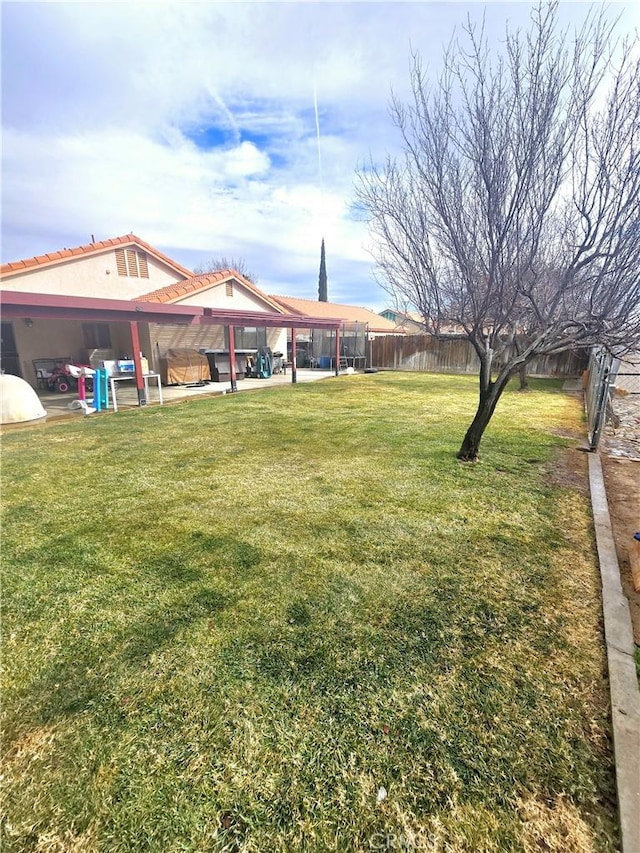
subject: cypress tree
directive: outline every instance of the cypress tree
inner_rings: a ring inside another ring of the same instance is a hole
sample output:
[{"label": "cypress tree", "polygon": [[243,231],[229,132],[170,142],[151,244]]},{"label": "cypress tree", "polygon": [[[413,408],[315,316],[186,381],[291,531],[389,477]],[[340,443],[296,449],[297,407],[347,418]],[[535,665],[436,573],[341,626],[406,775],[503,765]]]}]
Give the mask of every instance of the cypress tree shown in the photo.
[{"label": "cypress tree", "polygon": [[321,254],[319,278],[319,292],[318,301],[327,302],[328,300],[326,264],[325,257],[325,250],[324,237],[321,244]]}]

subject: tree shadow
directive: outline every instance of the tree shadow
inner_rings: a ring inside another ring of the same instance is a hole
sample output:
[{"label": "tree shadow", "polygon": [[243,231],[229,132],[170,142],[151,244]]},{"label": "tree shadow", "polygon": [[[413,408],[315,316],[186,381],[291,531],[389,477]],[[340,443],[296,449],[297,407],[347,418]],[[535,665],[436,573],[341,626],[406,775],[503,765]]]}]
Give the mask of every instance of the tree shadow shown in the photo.
[{"label": "tree shadow", "polygon": [[37,680],[31,683],[16,698],[13,711],[9,714],[5,730],[5,743],[9,744],[15,737],[31,728],[50,725],[62,718],[93,710],[112,720],[123,714],[115,694],[117,690],[115,684],[122,667],[140,667],[156,652],[169,645],[179,634],[201,620],[210,619],[223,611],[233,603],[235,596],[214,587],[200,588],[189,595],[177,593],[170,602],[156,603],[142,615],[138,615],[108,641],[98,644],[76,634],[57,658],[53,660]]}]

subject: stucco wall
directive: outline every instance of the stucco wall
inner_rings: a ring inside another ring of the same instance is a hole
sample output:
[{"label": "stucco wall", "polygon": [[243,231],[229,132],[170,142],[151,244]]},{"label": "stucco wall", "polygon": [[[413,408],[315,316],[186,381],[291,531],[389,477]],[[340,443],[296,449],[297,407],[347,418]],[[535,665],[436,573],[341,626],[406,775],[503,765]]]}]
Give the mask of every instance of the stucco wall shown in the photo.
[{"label": "stucco wall", "polygon": [[267,329],[267,343],[273,352],[281,352],[286,359],[287,352],[287,329],[274,329]]},{"label": "stucco wall", "polygon": [[226,296],[226,286],[224,282],[214,285],[210,288],[179,300],[177,304],[226,309],[241,310],[266,311],[275,312],[276,310],[263,302],[259,297],[243,287],[240,283],[233,281],[233,296]]},{"label": "stucco wall", "polygon": [[124,299],[132,299],[143,294],[173,284],[184,277],[157,261],[152,256],[147,254],[149,278],[122,276],[117,273],[115,247],[103,253],[71,259],[51,267],[37,268],[15,275],[3,276],[0,285],[3,289],[22,292],[32,292],[101,298]]},{"label": "stucco wall", "polygon": [[81,323],[74,321],[63,321],[33,320],[33,327],[28,327],[23,320],[12,321],[16,346],[23,378],[35,388],[37,384],[32,359],[44,358],[70,357],[74,359],[79,359],[84,348]]},{"label": "stucco wall", "polygon": [[154,372],[160,372],[160,360],[165,354],[168,349],[224,349],[224,330],[222,326],[196,325],[173,325],[149,324],[150,349],[151,353],[150,359]]},{"label": "stucco wall", "polygon": [[[49,320],[35,319],[31,328],[22,320],[13,320],[12,323],[22,376],[32,387],[38,387],[33,364],[34,359],[47,358],[70,357],[74,362],[87,363],[88,350],[85,344],[81,321],[72,320]],[[113,353],[116,359],[126,355],[132,357],[130,329],[128,323],[109,323],[109,328]],[[145,324],[139,324],[139,330],[142,353],[146,356],[150,350],[149,334]]]}]

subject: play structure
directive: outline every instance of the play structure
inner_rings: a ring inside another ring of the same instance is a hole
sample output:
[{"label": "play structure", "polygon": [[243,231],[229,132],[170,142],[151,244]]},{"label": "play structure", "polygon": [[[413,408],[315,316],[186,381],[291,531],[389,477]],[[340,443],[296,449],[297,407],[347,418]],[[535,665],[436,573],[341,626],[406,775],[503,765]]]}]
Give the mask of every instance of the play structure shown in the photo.
[{"label": "play structure", "polygon": [[[101,411],[109,407],[109,372],[105,369],[82,367],[67,365],[77,384],[78,398],[69,404],[70,410],[79,410],[86,415]],[[87,400],[87,391],[93,391],[93,399]],[[92,383],[87,388],[87,382]]]},{"label": "play structure", "polygon": [[98,371],[96,369],[82,365],[66,364],[65,367],[68,374],[72,379],[75,382],[79,397],[83,401],[86,397],[86,392],[93,390],[94,377]]},{"label": "play structure", "polygon": [[109,372],[105,369],[96,369],[93,384],[93,392],[94,396],[92,402],[93,408],[97,411],[108,408],[109,404]]}]

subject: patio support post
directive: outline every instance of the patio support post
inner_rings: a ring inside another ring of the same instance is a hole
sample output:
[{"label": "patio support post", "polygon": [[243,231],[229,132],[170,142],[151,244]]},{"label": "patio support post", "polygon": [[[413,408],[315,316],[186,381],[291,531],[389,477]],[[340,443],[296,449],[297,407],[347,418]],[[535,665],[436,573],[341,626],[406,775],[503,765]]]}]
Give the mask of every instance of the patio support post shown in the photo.
[{"label": "patio support post", "polygon": [[292,328],[291,332],[292,336],[292,359],[291,366],[292,380],[292,384],[295,384],[297,381],[297,348],[296,346],[297,332],[296,328]]},{"label": "patio support post", "polygon": [[145,391],[145,385],[142,369],[140,343],[138,325],[136,321],[130,321],[130,329],[132,349],[132,356],[134,363],[135,379],[139,406],[147,406],[147,401]]},{"label": "patio support post", "polygon": [[335,333],[335,376],[339,376],[340,358],[340,330],[336,326]]},{"label": "patio support post", "polygon": [[228,329],[229,355],[231,392],[237,392],[237,382],[235,360],[235,341],[234,326],[229,324]]}]

